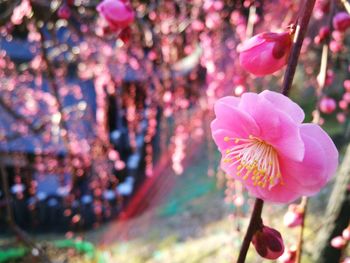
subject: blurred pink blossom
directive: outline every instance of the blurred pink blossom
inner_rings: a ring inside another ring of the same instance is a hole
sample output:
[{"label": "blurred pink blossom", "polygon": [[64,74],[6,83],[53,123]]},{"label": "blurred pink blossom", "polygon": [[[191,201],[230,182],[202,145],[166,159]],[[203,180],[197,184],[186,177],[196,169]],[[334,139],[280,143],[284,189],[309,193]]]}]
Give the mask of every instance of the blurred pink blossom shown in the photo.
[{"label": "blurred pink blossom", "polygon": [[337,30],[341,31],[342,32],[346,31],[350,26],[350,15],[346,12],[340,12],[336,14],[333,19],[333,27]]},{"label": "blurred pink blossom", "polygon": [[130,4],[125,1],[119,0],[104,0],[97,6],[97,10],[104,19],[108,22],[109,26],[112,31],[118,31],[130,25],[134,20],[134,12],[131,7]]},{"label": "blurred pink blossom", "polygon": [[333,112],[336,108],[336,101],[334,99],[327,97],[323,97],[321,100],[319,105],[320,111],[326,114],[329,114]]}]

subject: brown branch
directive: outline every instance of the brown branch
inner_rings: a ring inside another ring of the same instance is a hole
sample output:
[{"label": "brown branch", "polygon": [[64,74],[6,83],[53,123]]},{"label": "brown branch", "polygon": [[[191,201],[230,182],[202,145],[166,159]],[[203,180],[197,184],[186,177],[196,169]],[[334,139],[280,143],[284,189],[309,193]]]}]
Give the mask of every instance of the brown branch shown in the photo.
[{"label": "brown branch", "polygon": [[246,258],[247,253],[250,245],[251,239],[252,241],[253,236],[258,229],[258,226],[262,225],[261,224],[261,215],[263,207],[264,202],[262,199],[256,198],[252,214],[247,231],[242,244],[237,262],[238,263],[244,263]]},{"label": "brown branch", "polygon": [[288,96],[289,92],[291,88],[296,70],[301,49],[312,13],[316,0],[306,0],[306,4],[302,5],[301,16],[298,20],[297,24],[293,43],[291,51],[288,62],[287,68],[285,73],[283,82],[282,87],[282,94]]}]

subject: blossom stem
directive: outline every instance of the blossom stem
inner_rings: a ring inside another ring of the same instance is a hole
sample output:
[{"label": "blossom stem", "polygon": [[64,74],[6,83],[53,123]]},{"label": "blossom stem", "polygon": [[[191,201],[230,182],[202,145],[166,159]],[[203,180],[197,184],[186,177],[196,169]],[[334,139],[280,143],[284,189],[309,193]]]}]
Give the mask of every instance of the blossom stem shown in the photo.
[{"label": "blossom stem", "polygon": [[348,0],[341,0],[342,4],[343,4],[346,11],[350,14],[350,6],[349,2],[346,1]]},{"label": "blossom stem", "polygon": [[300,206],[302,210],[302,221],[300,226],[300,230],[298,240],[296,254],[296,263],[300,263],[301,261],[302,250],[303,242],[303,238],[305,225],[306,211],[308,202],[308,198],[305,196],[303,196],[301,201]]},{"label": "blossom stem", "polygon": [[263,207],[264,202],[262,199],[256,198],[255,202],[248,228],[246,233],[242,244],[237,262],[238,263],[244,263],[246,258],[247,253],[252,239],[254,234],[258,230],[261,225],[262,220],[261,219],[261,215]]},{"label": "blossom stem", "polygon": [[298,61],[302,45],[308,26],[316,0],[306,0],[305,4],[300,6],[302,6],[301,15],[297,22],[295,34],[291,51],[289,58],[287,68],[284,77],[282,88],[282,94],[288,96],[290,90],[292,85],[293,79],[295,74]]}]

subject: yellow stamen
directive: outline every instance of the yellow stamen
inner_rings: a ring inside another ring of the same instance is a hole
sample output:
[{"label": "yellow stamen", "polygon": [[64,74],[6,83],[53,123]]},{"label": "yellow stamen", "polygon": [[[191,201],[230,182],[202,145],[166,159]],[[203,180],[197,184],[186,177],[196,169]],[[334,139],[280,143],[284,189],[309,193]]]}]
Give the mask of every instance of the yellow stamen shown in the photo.
[{"label": "yellow stamen", "polygon": [[271,145],[260,139],[251,135],[247,139],[243,138],[234,138],[224,137],[224,142],[233,141],[236,145],[225,151],[226,154],[224,158],[225,162],[230,162],[232,166],[237,164],[237,176],[242,176],[243,181],[249,178],[252,180],[254,186],[258,186],[262,188],[268,187],[269,190],[278,183],[283,185],[282,177],[280,169],[277,151]]}]

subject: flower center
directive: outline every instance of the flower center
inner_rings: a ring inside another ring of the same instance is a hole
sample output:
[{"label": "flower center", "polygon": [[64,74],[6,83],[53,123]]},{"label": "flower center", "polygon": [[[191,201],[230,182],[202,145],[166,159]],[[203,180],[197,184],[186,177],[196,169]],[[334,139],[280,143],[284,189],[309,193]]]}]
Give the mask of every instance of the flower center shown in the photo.
[{"label": "flower center", "polygon": [[224,137],[224,142],[233,141],[236,145],[231,148],[227,149],[223,160],[233,165],[237,164],[237,175],[242,177],[244,181],[250,177],[254,186],[258,186],[264,188],[268,187],[269,190],[278,183],[283,184],[280,169],[277,152],[271,145],[260,139],[250,135],[248,139]]}]

